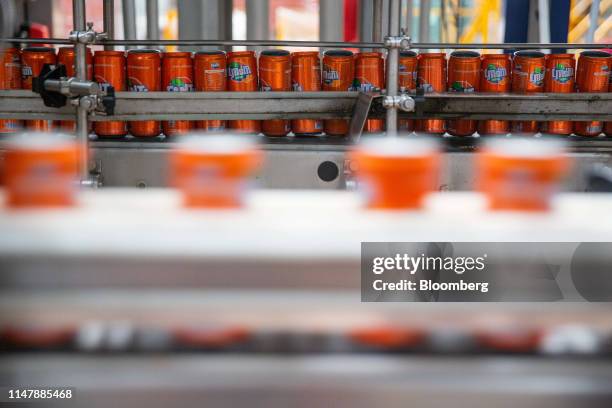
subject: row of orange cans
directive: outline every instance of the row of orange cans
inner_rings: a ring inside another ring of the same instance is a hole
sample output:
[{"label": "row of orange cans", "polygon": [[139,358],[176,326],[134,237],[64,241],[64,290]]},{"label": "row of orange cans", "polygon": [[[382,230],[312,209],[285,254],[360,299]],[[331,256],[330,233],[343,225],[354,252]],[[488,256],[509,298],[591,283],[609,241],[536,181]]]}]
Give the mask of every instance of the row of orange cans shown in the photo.
[{"label": "row of orange cans", "polygon": [[[180,92],[199,91],[239,91],[244,92],[265,91],[378,91],[385,87],[384,60],[380,52],[353,53],[346,50],[330,50],[323,53],[322,69],[318,51],[289,53],[283,50],[268,50],[261,52],[258,62],[254,51],[225,52],[221,51],[181,52],[162,53],[158,50],[141,50],[128,51],[99,51],[87,53],[87,76],[105,86],[112,86],[118,91],[128,90],[137,92],[158,91]],[[418,86],[426,92],[496,92],[503,93],[560,92],[608,92],[612,55],[599,51],[586,51],[580,55],[577,72],[574,54],[546,55],[538,51],[519,51],[514,54],[480,54],[473,51],[455,51],[447,61],[445,53],[416,53],[412,51],[401,51],[399,65],[399,87],[402,92],[414,92]],[[262,133],[271,136],[284,136],[292,130],[296,135],[314,135],[324,132],[333,137],[348,133],[348,122],[344,120],[264,120],[204,121],[175,121],[97,122],[93,129],[101,137],[122,137],[129,132],[138,137],[156,137],[162,132],[168,136],[189,132],[193,128],[216,131],[228,128],[239,132]],[[576,122],[562,121],[538,123],[533,121],[527,122],[452,120],[430,120],[399,120],[399,131],[417,131],[427,133],[449,133],[456,136],[469,136],[477,131],[481,134],[534,133],[540,130],[547,133],[595,136],[603,131],[612,135],[612,124],[599,122]],[[31,47],[22,51],[12,48],[1,51],[0,89],[31,89],[32,78],[39,74],[44,64],[64,64],[70,77],[74,75],[74,51],[72,47],[61,47],[57,55],[53,48]],[[74,130],[74,121],[53,122],[41,120],[25,121],[26,128],[45,131],[54,126],[70,131]],[[14,132],[22,127],[21,121],[3,119],[0,123],[0,132]],[[366,125],[365,132],[380,132],[384,130],[384,120],[371,118]]]}]

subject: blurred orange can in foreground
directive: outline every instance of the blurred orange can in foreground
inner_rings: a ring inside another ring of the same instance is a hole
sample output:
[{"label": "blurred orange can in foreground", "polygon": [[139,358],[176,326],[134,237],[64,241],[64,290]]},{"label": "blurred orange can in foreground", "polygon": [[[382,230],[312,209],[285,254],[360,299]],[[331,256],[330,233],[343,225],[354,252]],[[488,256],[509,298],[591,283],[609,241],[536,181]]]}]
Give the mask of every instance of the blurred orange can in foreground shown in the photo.
[{"label": "blurred orange can in foreground", "polygon": [[[472,51],[454,51],[450,56],[448,64],[448,92],[469,93],[479,92],[480,84],[480,69],[481,61],[479,53]],[[477,122],[472,120],[449,120],[447,123],[447,129],[448,133],[454,136],[471,136],[476,132]]]},{"label": "blurred orange can in foreground", "polygon": [[[364,92],[379,92],[385,87],[384,64],[382,53],[378,52],[363,52],[356,54],[355,69],[354,90]],[[364,126],[364,132],[369,133],[381,133],[384,129],[384,119],[368,119]]]},{"label": "blurred orange can in foreground", "polygon": [[[241,92],[254,92],[258,91],[257,63],[254,51],[237,51],[228,53],[227,68],[227,79],[228,91]],[[227,123],[230,128],[243,133],[259,133],[261,129],[260,121],[252,120],[232,120]]]},{"label": "blurred orange can in foreground", "polygon": [[[22,85],[23,89],[32,90],[32,79],[40,74],[45,64],[55,65],[57,61],[55,51],[53,48],[43,47],[28,47],[23,50],[21,55],[22,69]],[[53,126],[53,120],[27,120],[25,122],[26,128],[37,131],[50,131]]]},{"label": "blurred orange can in foreground", "polygon": [[[128,50],[127,61],[127,68],[128,90],[132,92],[149,92],[161,90],[161,58],[159,50],[143,49]],[[157,137],[161,132],[160,121],[130,121],[129,124],[130,133],[136,137]]]},{"label": "blurred orange can in foreground", "polygon": [[172,184],[182,191],[184,205],[188,207],[211,208],[236,208],[242,206],[249,178],[259,166],[261,159],[261,155],[254,142],[245,136],[237,136],[230,138],[219,135],[208,135],[204,137],[199,135],[185,137],[171,155]]},{"label": "blurred orange can in foreground", "polygon": [[490,140],[476,158],[476,173],[478,177],[478,189],[486,194],[489,201],[489,208],[493,210],[538,211],[547,211],[550,207],[552,198],[558,187],[560,181],[569,168],[569,159],[564,153],[563,144],[557,141],[549,140],[519,139]]},{"label": "blurred orange can in foreground", "polygon": [[[512,78],[512,91],[519,94],[544,92],[545,72],[545,54],[538,51],[517,51],[514,55]],[[538,133],[538,121],[515,121],[512,125],[513,132],[522,133]]]},{"label": "blurred orange can in foreground", "polygon": [[[417,83],[419,88],[422,88],[425,93],[440,92],[444,92],[446,85],[447,70],[446,57],[446,53],[423,53],[418,55]],[[442,134],[445,132],[445,121],[436,119],[425,119],[416,121],[416,130],[427,133]]]},{"label": "blurred orange can in foreground", "polygon": [[350,153],[350,158],[356,162],[358,179],[362,182],[363,188],[366,195],[367,207],[371,209],[388,209],[393,210],[421,208],[426,195],[437,189],[438,184],[440,161],[440,154],[436,144],[432,141],[416,138],[376,138],[364,142]]},{"label": "blurred orange can in foreground", "polygon": [[[227,82],[226,78],[227,66],[227,58],[224,51],[216,50],[210,51],[200,51],[195,54],[194,59],[194,83],[196,91],[217,92],[227,91]],[[197,122],[197,128],[212,131],[221,131],[225,129],[226,125],[226,121],[222,120],[203,120]]]},{"label": "blurred orange can in foreground", "polygon": [[[259,73],[260,91],[266,92],[275,91],[291,91],[291,59],[289,51],[281,50],[265,50],[261,52],[259,60]],[[262,133],[268,136],[285,136],[290,132],[289,120],[264,120],[262,123]]]},{"label": "blurred orange can in foreground", "polygon": [[[353,91],[354,69],[354,56],[352,52],[347,50],[329,50],[324,52],[322,78],[323,82],[322,87],[323,91]],[[342,119],[325,120],[324,125],[325,133],[330,136],[343,136],[347,134],[349,130],[349,121]]]},{"label": "blurred orange can in foreground", "polygon": [[67,136],[51,133],[24,133],[15,136],[6,143],[6,147],[3,178],[7,195],[7,206],[15,208],[38,207],[62,207],[75,205],[75,192],[77,176],[78,146],[76,142]]},{"label": "blurred orange can in foreground", "polygon": [[[193,92],[193,65],[190,52],[165,52],[162,58],[162,90],[168,92]],[[167,136],[174,136],[190,132],[192,125],[191,121],[183,120],[162,121],[163,133]]]},{"label": "blurred orange can in foreground", "polygon": [[[417,53],[409,50],[401,50],[399,56],[398,88],[400,93],[412,93],[416,90],[417,84]],[[398,119],[398,131],[403,132],[410,132],[414,130],[414,120]]]},{"label": "blurred orange can in foreground", "polygon": [[[14,90],[22,88],[21,69],[21,58],[19,49],[15,48],[0,49],[0,90]],[[22,121],[9,119],[0,120],[0,133],[12,133],[20,130],[23,124]]]},{"label": "blurred orange can in foreground", "polygon": [[[545,92],[554,93],[571,93],[575,92],[575,59],[573,54],[549,54],[546,58]],[[570,135],[573,129],[573,125],[571,121],[551,121],[542,123],[541,129],[544,133],[564,135]]]},{"label": "blurred orange can in foreground", "polygon": [[[121,92],[126,90],[126,57],[123,51],[103,50],[94,52],[94,80],[99,84],[102,89],[106,90],[112,86],[116,92]],[[127,133],[127,123],[119,121],[94,122],[94,130],[97,135],[101,137],[124,137]]]},{"label": "blurred orange can in foreground", "polygon": [[[576,84],[577,92],[590,93],[600,93],[608,91],[610,76],[610,72],[612,68],[612,55],[606,52],[600,51],[583,51],[579,56],[576,78]],[[598,136],[603,130],[603,122],[599,121],[592,121],[590,122],[576,122],[574,129],[576,134],[582,136]]]},{"label": "blurred orange can in foreground", "polygon": [[[321,91],[321,71],[319,53],[316,51],[307,51],[303,52],[296,52],[292,53],[292,87],[294,92],[302,92]],[[313,135],[320,134],[323,130],[323,123],[321,120],[301,119],[291,120],[291,127],[294,134],[299,135]]]},{"label": "blurred orange can in foreground", "polygon": [[[481,67],[480,92],[503,93],[508,93],[511,89],[511,76],[512,60],[510,55],[506,54],[486,54],[482,56]],[[508,121],[496,120],[486,120],[478,122],[478,131],[480,135],[507,134],[510,130],[510,126]]]}]

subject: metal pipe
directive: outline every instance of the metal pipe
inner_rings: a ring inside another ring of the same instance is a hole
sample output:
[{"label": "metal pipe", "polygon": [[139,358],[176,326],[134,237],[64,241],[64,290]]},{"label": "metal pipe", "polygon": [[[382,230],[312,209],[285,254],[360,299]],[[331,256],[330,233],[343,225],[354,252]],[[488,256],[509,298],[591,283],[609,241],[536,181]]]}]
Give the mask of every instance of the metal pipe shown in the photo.
[{"label": "metal pipe", "polygon": [[[180,45],[197,46],[201,45],[216,46],[240,46],[259,45],[269,47],[276,46],[342,48],[384,48],[384,43],[372,42],[315,41],[290,41],[222,40],[116,40],[102,40],[98,44],[122,46],[142,45],[146,46],[161,45]],[[553,49],[599,49],[612,48],[612,43],[493,43],[484,44],[476,43],[424,43],[420,42],[410,44],[410,49],[533,49],[537,50],[542,48]],[[52,38],[23,39],[19,38],[0,38],[0,43],[11,43],[42,44],[69,45],[73,43],[68,39]]]},{"label": "metal pipe", "polygon": [[[115,37],[114,32],[114,0],[103,0],[103,29],[106,34],[108,39],[112,41]],[[106,50],[113,50],[114,47],[111,45],[105,45],[104,48]]]},{"label": "metal pipe", "polygon": [[[539,38],[540,42],[546,43],[550,42],[550,17],[549,0],[538,0],[538,4],[539,18],[538,17]],[[546,53],[550,53],[550,49],[543,49],[542,51]]]},{"label": "metal pipe", "polygon": [[146,3],[147,25],[147,39],[156,40],[160,38],[159,25],[159,13],[158,0],[147,0]]},{"label": "metal pipe", "polygon": [[372,24],[373,26],[372,41],[380,43],[383,41],[382,29],[383,31],[383,0],[373,0],[373,19]]},{"label": "metal pipe", "polygon": [[[135,0],[122,0],[123,17],[124,35],[125,40],[129,41],[133,41],[137,39],[136,26],[136,17]],[[124,45],[128,48],[134,48],[129,44],[114,44],[110,42],[108,43],[114,45]],[[138,43],[133,45],[139,45]]]},{"label": "metal pipe", "polygon": [[406,18],[404,22],[404,27],[406,36],[411,36],[412,34],[412,23],[413,9],[414,3],[413,5],[413,0],[406,0]]},{"label": "metal pipe", "polygon": [[[88,110],[79,104],[76,109],[76,133],[77,139],[81,145],[79,153],[79,173],[81,180],[89,180],[88,149]],[[83,81],[87,80],[86,53],[86,44],[80,43],[75,43],[75,75],[77,79]],[[83,32],[86,30],[86,17],[85,0],[73,0],[73,19],[74,31]]]},{"label": "metal pipe", "polygon": [[[386,69],[387,69],[386,95],[391,97],[398,96],[398,82],[399,60],[399,48],[393,47],[388,50]],[[400,17],[401,5],[400,0],[389,0],[389,36],[400,36]],[[390,106],[386,112],[386,122],[387,136],[393,137],[397,136],[397,128],[398,114],[396,106]]]},{"label": "metal pipe", "polygon": [[[419,42],[425,43],[429,41],[430,34],[429,25],[429,16],[431,8],[431,4],[430,0],[420,0],[419,21],[419,36],[418,38]],[[439,48],[437,47],[427,47],[430,48]]]},{"label": "metal pipe", "polygon": [[[247,40],[267,40],[269,37],[269,0],[260,0],[258,1],[246,1],[247,36]],[[249,46],[250,49],[255,50],[261,50],[262,46]]]},{"label": "metal pipe", "polygon": [[599,16],[600,0],[593,0],[591,6],[589,17],[589,26],[587,34],[586,41],[593,43],[592,42],[594,41],[595,33],[598,23]]},{"label": "metal pipe", "polygon": [[[319,0],[319,29],[320,33],[319,38],[324,42],[330,42],[330,44],[325,44],[318,43],[317,47],[326,48],[341,47],[349,47],[352,45],[345,45],[348,43],[342,43],[338,42],[343,38],[344,23],[343,18],[344,13],[342,1],[334,0]],[[369,47],[359,47],[362,48],[375,48],[370,45]]]}]

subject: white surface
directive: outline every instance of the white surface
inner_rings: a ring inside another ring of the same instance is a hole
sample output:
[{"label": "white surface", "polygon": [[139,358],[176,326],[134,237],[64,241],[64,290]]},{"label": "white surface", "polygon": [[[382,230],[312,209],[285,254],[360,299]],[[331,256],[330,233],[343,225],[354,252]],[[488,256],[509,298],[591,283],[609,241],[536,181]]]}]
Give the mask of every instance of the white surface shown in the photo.
[{"label": "white surface", "polygon": [[57,210],[0,210],[0,255],[96,255],[198,258],[299,259],[358,259],[362,241],[430,241],[437,242],[460,241],[543,241],[612,241],[612,194],[565,194],[557,197],[553,211],[544,214],[494,213],[486,211],[485,198],[475,193],[440,193],[431,195],[423,211],[384,212],[363,210],[359,194],[342,191],[255,191],[249,196],[246,210],[228,211],[187,210],[181,207],[180,195],[172,190],[136,190],[105,189],[81,193],[78,208]]}]

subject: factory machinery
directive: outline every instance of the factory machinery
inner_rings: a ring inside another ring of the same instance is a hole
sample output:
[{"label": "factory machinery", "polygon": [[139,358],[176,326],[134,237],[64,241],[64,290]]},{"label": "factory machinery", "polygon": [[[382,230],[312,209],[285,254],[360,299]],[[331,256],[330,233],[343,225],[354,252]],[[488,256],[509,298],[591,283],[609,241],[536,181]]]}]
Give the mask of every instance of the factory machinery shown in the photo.
[{"label": "factory machinery", "polygon": [[[569,153],[576,161],[564,193],[556,197],[553,212],[534,214],[488,213],[481,195],[470,192],[432,193],[425,210],[409,212],[375,212],[363,210],[358,196],[350,190],[353,170],[345,152],[360,139],[366,119],[386,118],[388,135],[394,136],[398,118],[612,121],[611,94],[451,94],[399,95],[397,61],[401,49],[475,48],[507,49],[600,48],[602,44],[415,44],[400,34],[399,21],[390,21],[390,38],[372,43],[256,41],[113,40],[112,1],[106,1],[104,34],[86,25],[84,0],[74,0],[74,30],[69,39],[2,40],[12,42],[76,45],[76,78],[50,78],[37,86],[48,94],[68,97],[62,107],[47,106],[39,94],[28,91],[0,91],[0,119],[74,120],[76,110],[77,138],[89,147],[80,156],[80,207],[52,211],[0,209],[0,327],[0,385],[74,387],[77,406],[164,406],[180,404],[279,406],[457,406],[609,407],[612,400],[612,322],[609,303],[360,303],[360,242],[370,241],[421,242],[471,241],[484,242],[612,241],[612,198],[607,194],[576,194],[594,188],[593,176],[600,175],[608,189],[606,166],[612,164],[609,138],[568,138]],[[234,45],[387,48],[387,93],[327,92],[105,93],[86,79],[86,45]],[[166,186],[166,153],[176,145],[172,140],[141,141],[137,140],[105,141],[90,139],[89,122],[114,120],[299,119],[350,118],[350,134],[344,139],[304,138],[262,138],[264,165],[259,184],[284,191],[262,189],[252,193],[241,211],[198,211],[182,209],[179,192],[168,189],[133,190],[105,188],[90,192],[89,186]],[[473,184],[471,161],[480,139],[444,137],[445,166],[439,190],[470,190]],[[391,0],[389,15],[399,15],[399,1]],[[63,406],[61,401],[48,401],[47,406]]]}]

